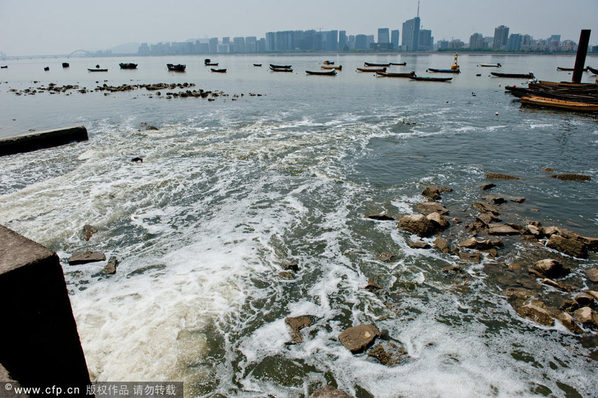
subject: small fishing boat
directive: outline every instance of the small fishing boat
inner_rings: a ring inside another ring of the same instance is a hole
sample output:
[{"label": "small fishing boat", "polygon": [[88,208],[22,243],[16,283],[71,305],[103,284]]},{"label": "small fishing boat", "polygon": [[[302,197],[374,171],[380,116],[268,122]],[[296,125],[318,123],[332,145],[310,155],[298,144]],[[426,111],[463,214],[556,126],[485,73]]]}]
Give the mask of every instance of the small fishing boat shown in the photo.
[{"label": "small fishing boat", "polygon": [[414,74],[411,76],[409,76],[410,79],[418,81],[441,82],[450,82],[452,79],[452,77],[422,77]]},{"label": "small fishing boat", "polygon": [[50,69],[47,65],[45,68],[44,66],[44,71],[49,71]]},{"label": "small fishing boat", "polygon": [[525,96],[520,99],[522,104],[532,105],[536,106],[569,110],[573,111],[590,112],[598,112],[598,104],[592,104],[580,102],[541,97],[537,96]]},{"label": "small fishing boat", "polygon": [[480,64],[477,66],[482,67],[492,67],[499,68],[503,66],[499,63],[494,63],[496,64]]},{"label": "small fishing boat", "polygon": [[460,73],[460,70],[458,69],[443,69],[429,68],[425,71],[429,72],[438,73]]},{"label": "small fishing boat", "polygon": [[342,65],[337,65],[339,66],[321,66],[321,69],[328,70],[336,70],[341,71],[342,69]]},{"label": "small fishing boat", "polygon": [[137,69],[137,67],[138,65],[134,63],[119,63],[120,68],[123,69],[128,69],[132,70],[133,69]]},{"label": "small fishing boat", "polygon": [[253,66],[256,67],[260,67],[263,65],[261,63],[257,64],[258,63],[254,63]]},{"label": "small fishing boat", "polygon": [[336,70],[322,71],[313,71],[305,70],[306,74],[311,75],[331,76],[336,76],[337,73]]},{"label": "small fishing boat", "polygon": [[326,60],[322,63],[325,65],[334,65],[334,62],[332,61]]},{"label": "small fishing boat", "polygon": [[590,67],[591,66],[587,66],[586,69],[588,71],[596,75],[598,75],[598,69]]},{"label": "small fishing boat", "polygon": [[356,71],[359,72],[365,72],[374,73],[381,72],[385,72],[387,68],[386,67],[383,67],[379,68],[356,68]]},{"label": "small fishing boat", "polygon": [[384,72],[376,72],[376,74],[380,77],[402,78],[408,78],[415,75],[415,74],[414,70],[410,72],[396,73]]},{"label": "small fishing boat", "polygon": [[69,68],[70,66],[70,64],[66,62],[63,62],[62,65],[63,68]]},{"label": "small fishing boat", "polygon": [[187,65],[181,64],[167,64],[168,71],[179,72],[185,72],[186,66]]},{"label": "small fishing boat", "polygon": [[557,71],[574,71],[574,68],[562,67],[556,67]]},{"label": "small fishing boat", "polygon": [[7,69],[8,67],[8,65],[2,65],[1,67],[0,65],[0,69]]},{"label": "small fishing boat", "polygon": [[226,73],[227,71],[227,69],[225,68],[221,69],[211,68],[211,72],[220,73]]},{"label": "small fishing boat", "polygon": [[293,72],[292,68],[286,68],[275,67],[271,65],[270,68],[271,71],[274,72]]},{"label": "small fishing boat", "polygon": [[530,72],[526,74],[516,73],[509,73],[491,72],[491,75],[498,77],[509,78],[514,78],[531,79],[535,78],[534,73]]},{"label": "small fishing boat", "polygon": [[270,64],[270,68],[283,69],[291,69],[292,67],[292,65],[280,65]]},{"label": "small fishing boat", "polygon": [[94,67],[96,68],[88,68],[88,71],[91,72],[106,72],[109,70],[106,68],[101,68],[99,64],[98,64]]},{"label": "small fishing boat", "polygon": [[406,62],[394,63],[391,62],[390,65],[395,66],[405,66],[406,64]]},{"label": "small fishing boat", "polygon": [[364,62],[364,66],[367,67],[389,67],[390,65],[390,63],[372,63]]}]

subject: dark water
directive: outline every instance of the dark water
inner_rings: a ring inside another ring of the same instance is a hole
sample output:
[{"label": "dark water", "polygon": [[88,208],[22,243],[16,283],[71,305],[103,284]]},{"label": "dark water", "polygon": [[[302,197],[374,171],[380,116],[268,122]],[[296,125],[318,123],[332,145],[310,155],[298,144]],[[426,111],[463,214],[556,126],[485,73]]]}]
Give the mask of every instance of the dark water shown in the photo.
[{"label": "dark water", "polygon": [[[79,123],[90,130],[90,142],[0,158],[0,222],[54,249],[65,259],[75,250],[88,246],[122,259],[117,274],[107,279],[97,275],[103,265],[63,266],[89,368],[96,380],[184,380],[189,395],[301,396],[328,382],[356,395],[390,397],[595,396],[595,329],[576,337],[557,322],[555,327],[544,327],[516,316],[503,291],[513,284],[506,267],[514,263],[528,264],[550,252],[510,237],[498,257],[474,265],[435,251],[408,248],[409,235],[398,230],[395,222],[374,222],[363,217],[369,213],[408,214],[423,197],[419,194],[427,184],[449,185],[454,189],[441,200],[455,216],[469,223],[475,214],[469,204],[479,198],[486,171],[521,176],[521,181],[500,181],[492,193],[526,197],[524,204],[502,204],[506,221],[534,220],[598,237],[598,125],[596,116],[523,108],[503,91],[505,85],[526,82],[492,78],[477,64],[500,62],[505,72],[534,72],[539,79],[564,80],[571,76],[555,67],[573,65],[573,57],[519,56],[460,56],[461,73],[450,83],[425,83],[376,77],[354,71],[363,61],[406,60],[407,66],[393,68],[425,74],[426,67],[447,68],[453,56],[332,56],[344,69],[335,77],[304,76],[304,69],[318,70],[322,57],[219,57],[227,75],[210,73],[199,58],[138,58],[139,71],[118,71],[116,59],[76,59],[66,71],[60,67],[61,60],[20,60],[0,73],[0,136]],[[105,82],[110,85],[188,81],[205,90],[221,90],[230,95],[211,102],[196,98],[160,98],[144,89],[105,96],[101,93],[16,96],[7,90],[52,83],[92,88]],[[341,346],[336,336],[347,327],[371,321],[407,350],[409,357],[395,367],[386,367],[366,355],[353,355]],[[315,324],[303,331],[304,343],[292,346],[284,317],[311,314]],[[542,168],[591,175],[591,182],[565,182],[548,178]],[[586,289],[584,270],[596,266],[596,257],[576,262],[568,281]],[[272,73],[252,63],[294,64],[295,73]],[[79,230],[88,222],[101,229],[88,243],[79,239]],[[576,295],[543,288],[542,293],[555,302]],[[470,236],[457,224],[444,234],[454,241]],[[186,74],[167,73],[165,63],[187,63]],[[370,277],[383,288],[376,295],[364,289]],[[105,75],[85,71],[97,63],[110,69]],[[298,263],[298,272],[280,276],[285,264]],[[465,273],[455,275],[442,270],[458,263]],[[395,260],[386,263],[378,258],[383,251],[395,254]],[[141,121],[160,127],[157,131],[144,131]],[[136,155],[145,159],[140,165],[129,161]]]}]

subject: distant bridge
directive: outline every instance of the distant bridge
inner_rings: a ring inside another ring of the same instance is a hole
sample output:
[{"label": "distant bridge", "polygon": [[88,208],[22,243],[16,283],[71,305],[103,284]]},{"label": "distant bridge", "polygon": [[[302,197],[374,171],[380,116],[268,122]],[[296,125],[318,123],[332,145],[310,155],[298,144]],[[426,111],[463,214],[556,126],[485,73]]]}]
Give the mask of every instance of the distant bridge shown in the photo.
[{"label": "distant bridge", "polygon": [[67,57],[77,57],[92,56],[93,54],[93,53],[86,50],[80,49],[78,49],[74,51],[67,55]]}]

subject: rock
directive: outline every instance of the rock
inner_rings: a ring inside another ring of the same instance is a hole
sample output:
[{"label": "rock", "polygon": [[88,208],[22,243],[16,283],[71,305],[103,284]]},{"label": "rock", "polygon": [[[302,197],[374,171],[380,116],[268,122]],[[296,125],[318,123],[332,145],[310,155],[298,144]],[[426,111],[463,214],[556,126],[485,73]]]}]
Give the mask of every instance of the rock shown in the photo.
[{"label": "rock", "polygon": [[373,279],[369,278],[368,277],[368,282],[366,286],[365,285],[365,289],[373,293],[377,292],[377,291],[382,289]]},{"label": "rock", "polygon": [[516,203],[522,203],[527,199],[524,197],[511,197],[509,200]]},{"label": "rock", "polygon": [[574,257],[581,258],[587,258],[588,254],[587,250],[587,246],[583,243],[579,241],[572,239],[565,238],[557,234],[553,234],[550,238],[546,244],[546,246],[553,249]]},{"label": "rock", "polygon": [[103,273],[109,275],[115,274],[118,266],[118,261],[117,257],[113,256],[112,255],[103,270]]},{"label": "rock", "polygon": [[310,398],[351,398],[351,396],[343,391],[334,388],[330,386],[327,386],[320,388],[313,392],[310,396]]},{"label": "rock", "polygon": [[598,268],[592,268],[587,270],[586,271],[586,275],[590,281],[594,283],[598,283]]},{"label": "rock", "polygon": [[515,307],[516,312],[522,317],[529,319],[537,323],[547,326],[554,326],[554,320],[543,302],[539,300],[531,300],[531,301],[520,306]]},{"label": "rock", "polygon": [[487,250],[493,247],[494,246],[490,240],[483,240],[479,241],[474,237],[470,237],[470,238],[466,240],[459,243],[459,246],[466,248],[480,250]]},{"label": "rock", "polygon": [[587,293],[582,293],[574,297],[575,302],[581,307],[590,306],[592,305],[596,298],[592,295]]},{"label": "rock", "polygon": [[487,225],[480,221],[476,220],[476,221],[466,225],[465,228],[471,232],[475,234],[477,234],[487,228]]},{"label": "rock", "polygon": [[419,249],[429,249],[431,246],[427,243],[423,241],[409,241],[409,243],[408,244],[410,248]]},{"label": "rock", "polygon": [[533,292],[527,289],[518,287],[516,288],[508,288],[505,290],[505,294],[510,301],[524,301],[532,297],[533,293]]},{"label": "rock", "polygon": [[486,213],[480,213],[477,217],[476,215],[476,220],[480,221],[487,226],[492,223],[501,221],[500,218],[496,217],[493,213],[489,212],[484,212]]},{"label": "rock", "polygon": [[554,172],[554,169],[553,168],[545,167],[547,168],[542,168],[542,171],[547,172]]},{"label": "rock", "polygon": [[81,235],[81,239],[84,240],[88,241],[94,234],[98,232],[98,228],[94,226],[87,224],[83,227]]},{"label": "rock", "polygon": [[497,223],[490,223],[489,226],[488,234],[493,235],[516,235],[520,234],[520,232],[511,226],[509,225]]},{"label": "rock", "polygon": [[590,181],[591,177],[587,175],[575,174],[555,174],[557,175],[552,175],[549,177],[559,179],[565,181]]},{"label": "rock", "polygon": [[538,261],[533,265],[533,269],[545,277],[551,278],[555,278],[562,277],[566,275],[570,272],[569,269],[564,268],[560,262],[554,259],[544,259]]},{"label": "rock", "polygon": [[293,277],[295,277],[293,273],[288,271],[283,271],[278,273],[279,277],[283,279],[287,279],[290,280],[295,278]]},{"label": "rock", "polygon": [[299,271],[299,267],[297,263],[283,263],[281,266],[282,269],[286,271],[297,272]]},{"label": "rock", "polygon": [[520,178],[518,177],[513,176],[505,174],[489,172],[487,173],[486,174],[486,179],[490,179],[507,180],[520,180]]},{"label": "rock", "polygon": [[565,312],[560,312],[557,316],[557,320],[564,326],[572,332],[576,334],[580,334],[583,332],[581,328],[576,324],[574,318],[569,314]]},{"label": "rock", "polygon": [[592,310],[591,308],[586,306],[578,309],[573,314],[575,318],[576,319],[582,324],[589,324],[594,323],[593,315],[594,315]]},{"label": "rock", "polygon": [[[546,285],[551,286],[564,291],[569,291],[573,289],[568,285],[561,283],[558,282],[548,278],[543,278],[545,279],[542,279],[541,283]],[[538,275],[538,276],[543,277],[542,275]]]},{"label": "rock", "polygon": [[463,260],[474,263],[480,263],[482,259],[482,255],[478,252],[474,253],[459,251],[458,256]]},{"label": "rock", "polygon": [[376,326],[372,324],[363,324],[344,330],[338,337],[338,338],[342,345],[353,353],[360,353],[370,346],[380,334],[380,333]]},{"label": "rock", "polygon": [[496,185],[492,183],[487,183],[479,185],[480,189],[484,190],[488,190],[492,188],[496,187]]},{"label": "rock", "polygon": [[443,238],[439,237],[435,239],[433,244],[436,249],[443,253],[448,253],[450,252],[450,248],[447,240]]},{"label": "rock", "polygon": [[312,324],[311,316],[307,315],[302,315],[304,316],[290,317],[285,318],[285,323],[290,327],[291,331],[291,344],[298,344],[303,342],[303,338],[300,332],[301,329],[311,326]]},{"label": "rock", "polygon": [[143,162],[143,158],[139,157],[135,157],[131,159],[131,161],[137,163],[141,163]]},{"label": "rock", "polygon": [[524,233],[527,233],[537,238],[541,238],[543,235],[542,229],[537,226],[531,224],[527,224],[523,229]]},{"label": "rock", "polygon": [[548,237],[552,236],[554,234],[560,234],[561,231],[558,227],[554,226],[550,226],[548,227],[543,227],[542,230],[542,234]]},{"label": "rock", "polygon": [[443,217],[440,213],[434,212],[427,215],[426,218],[431,221],[435,222],[441,229],[446,229],[449,225],[449,223],[444,216]]},{"label": "rock", "polygon": [[371,214],[366,216],[366,218],[378,221],[395,221],[395,219],[394,218],[382,213],[378,214]]},{"label": "rock", "polygon": [[435,212],[440,214],[443,215],[448,213],[448,210],[442,205],[436,202],[424,202],[422,203],[418,203],[416,206],[417,211],[425,215],[428,215]]},{"label": "rock", "polygon": [[593,297],[594,299],[594,300],[598,301],[598,291],[586,290],[587,291],[583,292]]},{"label": "rock", "polygon": [[376,344],[368,353],[368,356],[375,358],[383,365],[391,367],[396,365],[400,363],[408,354],[406,350],[396,344],[392,342],[384,342]]},{"label": "rock", "polygon": [[499,205],[506,202],[506,199],[503,197],[492,195],[486,195],[481,198],[485,200],[491,202],[497,205]]},{"label": "rock", "polygon": [[158,128],[152,125],[146,125],[146,130],[159,130]]},{"label": "rock", "polygon": [[400,219],[398,224],[398,228],[417,235],[421,237],[427,237],[432,235],[437,232],[441,229],[440,225],[434,221],[421,214],[405,215]]},{"label": "rock", "polygon": [[396,259],[396,256],[393,254],[389,252],[384,252],[379,255],[379,260],[386,262],[392,261]]},{"label": "rock", "polygon": [[68,261],[69,265],[74,265],[83,264],[91,262],[103,261],[107,260],[104,254],[100,252],[87,250],[82,251],[78,251],[72,254],[72,255]]},{"label": "rock", "polygon": [[452,192],[452,188],[448,187],[440,186],[427,186],[422,193],[423,196],[433,201],[441,199],[441,197],[440,193],[443,192]]},{"label": "rock", "polygon": [[491,213],[496,216],[500,213],[497,207],[489,203],[480,201],[472,202],[472,206],[481,213]]}]

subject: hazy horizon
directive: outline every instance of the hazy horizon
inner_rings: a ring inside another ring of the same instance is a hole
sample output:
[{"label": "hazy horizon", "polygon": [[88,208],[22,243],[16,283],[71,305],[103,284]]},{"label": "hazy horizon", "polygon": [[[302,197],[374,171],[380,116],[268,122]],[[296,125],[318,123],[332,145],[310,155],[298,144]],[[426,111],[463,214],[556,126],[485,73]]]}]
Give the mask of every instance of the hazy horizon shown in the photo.
[{"label": "hazy horizon", "polygon": [[[290,30],[346,30],[348,34],[377,34],[377,28],[384,27],[402,30],[402,23],[417,14],[417,0],[380,0],[374,4],[353,0],[330,0],[326,2],[307,0],[300,2],[265,0],[229,0],[225,6],[206,1],[181,0],[168,4],[163,1],[143,0],[88,2],[77,0],[0,0],[0,51],[10,56],[67,54],[78,49],[95,51],[109,49],[128,43],[148,42],[152,43],[227,36],[252,36],[263,37],[267,31]],[[575,0],[567,3],[555,0],[504,0],[500,2],[488,0],[421,0],[420,13],[423,28],[432,30],[435,41],[442,40],[460,39],[467,43],[471,34],[477,32],[493,37],[495,26],[507,25],[512,33],[530,34],[537,39],[560,33],[562,40],[578,41],[581,28],[594,31],[590,39],[592,45],[598,44],[598,0]]]}]

